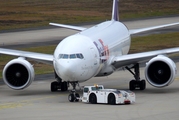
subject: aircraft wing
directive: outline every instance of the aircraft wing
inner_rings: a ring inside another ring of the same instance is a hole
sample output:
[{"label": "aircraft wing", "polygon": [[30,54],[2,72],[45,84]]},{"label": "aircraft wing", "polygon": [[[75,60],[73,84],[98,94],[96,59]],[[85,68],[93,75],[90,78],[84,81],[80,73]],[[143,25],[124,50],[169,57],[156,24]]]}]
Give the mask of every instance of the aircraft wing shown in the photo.
[{"label": "aircraft wing", "polygon": [[179,25],[179,22],[175,23],[174,23],[162,25],[151,27],[144,28],[138,29],[133,29],[129,30],[129,32],[131,35],[138,34],[139,33],[148,31],[162,28],[167,27],[174,26],[175,25]]},{"label": "aircraft wing", "polygon": [[0,48],[0,54],[2,54],[14,56],[23,57],[35,60],[36,61],[37,61],[49,64],[53,64],[53,55],[40,53],[33,52],[29,52],[17,50],[13,50],[9,49]]},{"label": "aircraft wing", "polygon": [[75,26],[62,24],[53,23],[49,23],[49,24],[54,26],[61,27],[74,30],[81,31],[85,30],[86,28]]},{"label": "aircraft wing", "polygon": [[116,57],[113,59],[112,64],[116,69],[121,67],[130,65],[132,64],[145,62],[154,57],[158,55],[165,55],[179,52],[179,47],[176,48],[166,49],[153,51],[149,52],[145,52],[132,54],[124,55]]}]

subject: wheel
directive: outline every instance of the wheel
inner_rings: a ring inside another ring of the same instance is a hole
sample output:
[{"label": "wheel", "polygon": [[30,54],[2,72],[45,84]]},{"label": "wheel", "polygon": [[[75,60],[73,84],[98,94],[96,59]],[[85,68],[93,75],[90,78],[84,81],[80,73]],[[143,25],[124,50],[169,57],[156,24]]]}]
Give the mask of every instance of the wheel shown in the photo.
[{"label": "wheel", "polygon": [[135,80],[131,80],[129,84],[130,90],[135,90],[135,82],[136,84]]},{"label": "wheel", "polygon": [[72,92],[70,95],[69,93],[68,99],[70,102],[74,102],[75,98],[74,94]]},{"label": "wheel", "polygon": [[75,93],[75,102],[78,102],[80,100],[77,98],[80,98],[80,95],[77,93]]},{"label": "wheel", "polygon": [[61,85],[61,91],[67,91],[68,89],[67,82],[62,82]]},{"label": "wheel", "polygon": [[97,103],[97,99],[95,94],[91,94],[89,98],[89,102],[93,104],[96,104]]},{"label": "wheel", "polygon": [[109,94],[108,99],[108,104],[115,105],[116,104],[116,100],[114,94],[110,93],[112,94]]},{"label": "wheel", "polygon": [[55,81],[51,83],[51,92],[54,92],[58,90],[58,83],[59,82]]},{"label": "wheel", "polygon": [[144,90],[146,87],[146,81],[145,80],[141,80],[140,83],[140,90]]}]

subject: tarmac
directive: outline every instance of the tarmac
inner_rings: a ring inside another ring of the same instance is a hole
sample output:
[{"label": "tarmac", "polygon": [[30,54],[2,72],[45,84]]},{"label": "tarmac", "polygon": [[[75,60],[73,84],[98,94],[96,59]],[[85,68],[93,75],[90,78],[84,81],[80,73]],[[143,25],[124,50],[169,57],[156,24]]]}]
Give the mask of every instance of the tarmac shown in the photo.
[{"label": "tarmac", "polygon": [[[177,74],[175,81],[169,86],[161,89],[152,87],[151,85],[147,84],[147,89],[143,91],[137,90],[133,91],[136,95],[136,101],[134,104],[126,105],[119,105],[97,104],[93,104],[78,102],[74,102],[72,103],[67,100],[69,92],[50,92],[50,83],[55,79],[49,79],[44,81],[40,80],[34,81],[27,89],[20,91],[15,91],[10,89],[5,85],[1,85],[0,88],[1,93],[0,96],[0,120],[8,120],[12,119],[21,120],[45,120],[54,119],[72,120],[76,119],[81,120],[83,119],[88,120],[110,120],[108,119],[117,120],[163,120],[178,120],[179,114],[178,115],[179,107],[179,75]],[[119,71],[107,77],[93,78],[86,82],[79,84],[82,86],[86,85],[101,84],[107,88],[128,89],[128,82],[134,77],[127,71]],[[141,78],[144,78],[143,74],[144,68],[141,68]],[[78,89],[78,93],[82,96],[82,92]]]}]

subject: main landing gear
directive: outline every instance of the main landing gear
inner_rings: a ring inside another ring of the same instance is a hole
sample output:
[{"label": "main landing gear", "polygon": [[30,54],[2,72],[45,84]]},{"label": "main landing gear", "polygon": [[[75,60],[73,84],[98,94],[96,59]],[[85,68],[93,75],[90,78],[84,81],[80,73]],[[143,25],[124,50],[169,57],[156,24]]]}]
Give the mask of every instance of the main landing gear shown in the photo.
[{"label": "main landing gear", "polygon": [[62,79],[59,77],[58,76],[55,72],[55,77],[57,81],[52,82],[51,85],[51,91],[54,92],[60,89],[62,90],[60,91],[67,91],[68,89],[68,83],[66,81],[62,82]]},{"label": "main landing gear", "polygon": [[70,95],[69,93],[68,100],[71,102],[78,102],[80,97],[81,96],[77,93],[76,92],[76,86],[77,84],[79,87],[79,83],[77,82],[70,82],[71,86],[72,84],[73,90],[72,88]]},{"label": "main landing gear", "polygon": [[[125,67],[128,71],[134,75],[135,80],[131,80],[129,84],[130,91],[131,90],[135,90],[137,88],[141,90],[144,90],[146,87],[146,81],[144,80],[140,80],[140,74],[139,67],[139,63],[136,64],[132,67],[131,68],[127,67]],[[134,72],[130,69],[134,68]]]},{"label": "main landing gear", "polygon": [[60,89],[62,90],[60,91],[67,91],[68,89],[68,84],[65,80],[64,82],[55,81],[51,83],[51,91],[54,92]]}]

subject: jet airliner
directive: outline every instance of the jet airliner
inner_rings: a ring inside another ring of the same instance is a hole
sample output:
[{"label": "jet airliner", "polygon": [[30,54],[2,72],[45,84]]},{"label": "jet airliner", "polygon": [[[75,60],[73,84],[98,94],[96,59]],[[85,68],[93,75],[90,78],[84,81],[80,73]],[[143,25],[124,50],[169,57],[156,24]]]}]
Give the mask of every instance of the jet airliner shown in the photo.
[{"label": "jet airliner", "polygon": [[17,56],[17,58],[10,61],[6,64],[3,70],[3,79],[6,85],[11,88],[16,90],[20,90],[26,88],[31,84],[35,77],[34,73],[34,69],[30,62],[26,59],[29,59],[40,62],[52,65],[54,67],[54,71],[56,79],[57,80],[51,83],[51,91],[55,91],[59,90],[63,91],[67,91],[70,83],[73,88],[72,92],[70,94],[70,99],[74,99],[79,95],[75,92],[76,86],[80,83],[88,80],[93,77],[100,77],[109,75],[119,68],[123,68],[127,69],[130,73],[134,75],[134,80],[130,81],[129,86],[130,90],[138,89],[143,90],[146,88],[146,84],[145,80],[141,80],[140,77],[139,64],[146,62],[145,73],[146,80],[153,86],[160,88],[170,85],[174,81],[177,71],[177,69],[174,61],[167,56],[170,54],[179,52],[179,48],[174,48],[152,51],[132,54],[128,54],[130,48],[131,40],[131,35],[137,34],[143,32],[162,28],[172,26],[179,25],[179,23],[174,23],[150,27],[138,29],[134,29],[130,30],[124,24],[119,21],[118,6],[118,0],[113,0],[112,15],[111,20],[103,22],[92,27],[88,28],[81,27],[54,23],[49,23],[52,25],[75,30],[79,31],[79,33],[69,36],[62,40],[57,46],[55,50],[53,55],[33,52],[29,52],[9,49],[0,48],[0,53],[8,55]]}]

